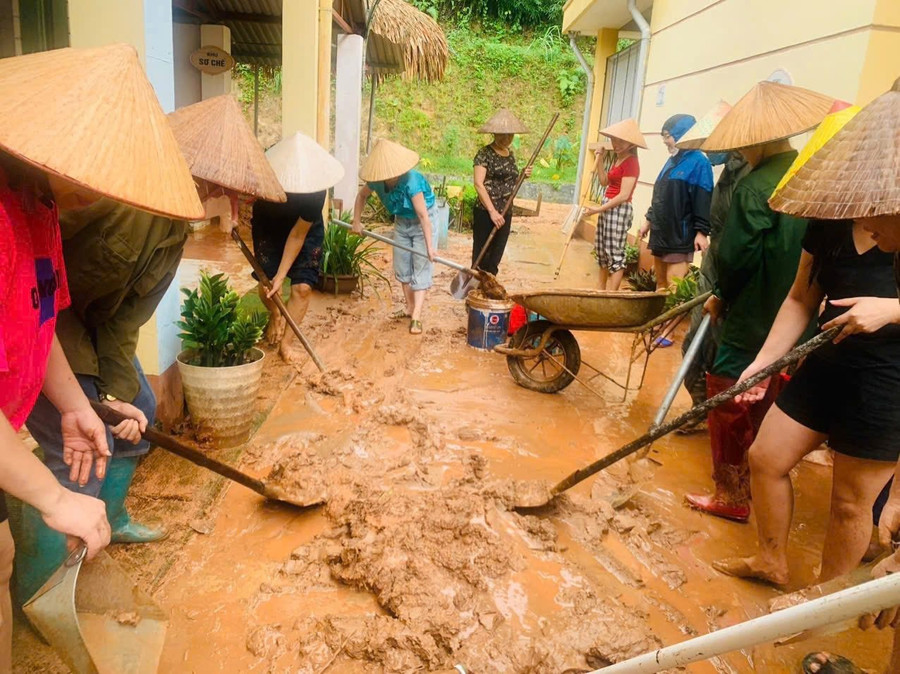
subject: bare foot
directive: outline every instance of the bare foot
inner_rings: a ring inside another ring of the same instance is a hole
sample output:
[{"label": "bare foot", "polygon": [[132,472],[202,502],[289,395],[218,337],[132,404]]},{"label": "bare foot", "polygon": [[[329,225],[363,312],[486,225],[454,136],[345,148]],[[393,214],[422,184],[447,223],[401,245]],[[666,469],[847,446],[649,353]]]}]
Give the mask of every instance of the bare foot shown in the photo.
[{"label": "bare foot", "polygon": [[789,581],[789,574],[787,569],[777,569],[764,563],[754,556],[745,558],[729,558],[713,562],[713,567],[721,573],[734,577],[760,581],[777,586],[785,586]]},{"label": "bare foot", "polygon": [[286,326],[286,322],[284,318],[278,314],[271,314],[265,336],[266,342],[271,346],[276,346],[283,338]]},{"label": "bare foot", "polygon": [[802,663],[802,671],[806,674],[860,674],[864,671],[857,667],[849,660],[841,656],[835,655],[825,652],[809,653],[804,659]]},{"label": "bare foot", "polygon": [[279,348],[279,355],[285,362],[296,367],[300,367],[305,363],[304,356],[306,355],[304,351],[295,347],[289,346],[282,342]]}]

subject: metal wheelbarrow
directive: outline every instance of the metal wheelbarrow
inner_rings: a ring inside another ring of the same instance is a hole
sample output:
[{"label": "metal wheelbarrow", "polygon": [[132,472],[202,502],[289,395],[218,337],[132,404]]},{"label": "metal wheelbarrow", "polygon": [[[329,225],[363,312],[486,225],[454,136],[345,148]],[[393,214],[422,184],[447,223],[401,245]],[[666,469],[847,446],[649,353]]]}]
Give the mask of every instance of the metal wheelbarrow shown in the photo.
[{"label": "metal wheelbarrow", "polygon": [[[711,293],[705,293],[664,312],[667,293],[654,292],[547,289],[512,295],[512,300],[546,319],[529,322],[515,333],[508,344],[495,347],[495,351],[506,356],[509,370],[516,383],[531,390],[546,393],[557,393],[576,380],[593,392],[590,381],[599,376],[623,389],[623,401],[628,392],[640,389],[643,383],[650,354],[657,348],[656,339],[671,334],[694,307],[705,302]],[[621,332],[634,334],[625,382],[621,382],[582,360],[581,350],[572,331]],[[636,386],[632,386],[632,368],[643,355],[643,361],[640,379]],[[578,377],[582,364],[596,373],[586,380]]]},{"label": "metal wheelbarrow", "polygon": [[168,616],[148,595],[138,588],[115,561],[106,552],[100,552],[90,563],[84,564],[86,548],[81,544],[33,597],[24,604],[23,609],[31,624],[57,652],[75,674],[156,674],[168,625]]}]

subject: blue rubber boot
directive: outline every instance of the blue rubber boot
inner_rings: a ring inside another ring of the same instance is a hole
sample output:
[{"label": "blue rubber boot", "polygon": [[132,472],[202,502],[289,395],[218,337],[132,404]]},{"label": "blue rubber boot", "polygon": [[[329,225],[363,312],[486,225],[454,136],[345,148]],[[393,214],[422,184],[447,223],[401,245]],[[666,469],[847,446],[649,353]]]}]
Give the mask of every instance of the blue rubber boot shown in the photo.
[{"label": "blue rubber boot", "polygon": [[165,529],[152,528],[132,521],[125,508],[125,499],[133,479],[140,457],[130,457],[112,458],[109,462],[106,476],[98,496],[106,504],[108,520],[111,526],[111,543],[142,543],[153,542],[165,538],[167,534]]},{"label": "blue rubber boot", "polygon": [[17,523],[15,535],[15,569],[14,573],[17,604],[21,605],[28,601],[63,563],[68,555],[65,535],[52,529],[45,524],[40,513],[35,507],[22,503],[20,513],[20,518]]}]

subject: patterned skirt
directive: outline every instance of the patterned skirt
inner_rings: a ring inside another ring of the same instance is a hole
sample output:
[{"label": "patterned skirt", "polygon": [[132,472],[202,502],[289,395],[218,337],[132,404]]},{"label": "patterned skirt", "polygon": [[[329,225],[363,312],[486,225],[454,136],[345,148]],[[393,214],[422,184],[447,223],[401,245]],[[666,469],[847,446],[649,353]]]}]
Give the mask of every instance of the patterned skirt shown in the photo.
[{"label": "patterned skirt", "polygon": [[[602,212],[599,217],[596,238],[596,251],[599,265],[613,273],[625,268],[625,248],[628,232],[632,226],[634,209],[630,202],[626,202],[612,209]],[[608,202],[604,196],[603,203]]]}]

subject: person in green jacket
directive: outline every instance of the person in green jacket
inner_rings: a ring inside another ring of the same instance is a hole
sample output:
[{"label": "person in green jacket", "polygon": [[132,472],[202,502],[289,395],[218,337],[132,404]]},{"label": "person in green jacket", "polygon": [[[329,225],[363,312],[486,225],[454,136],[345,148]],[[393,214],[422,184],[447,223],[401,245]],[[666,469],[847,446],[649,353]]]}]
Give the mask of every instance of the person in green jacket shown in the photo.
[{"label": "person in green jacket", "polygon": [[[61,484],[72,491],[100,498],[105,503],[112,532],[111,542],[139,543],[159,540],[166,532],[130,520],[124,504],[140,458],[150,450],[149,443],[141,439],[141,433],[155,418],[156,400],[136,356],[140,328],[151,318],[176,274],[188,232],[187,223],[148,213],[105,198],[86,208],[61,212],[60,221],[72,306],[59,314],[57,335],[78,382],[89,399],[100,400],[131,419],[106,432],[112,454],[104,480],[92,474],[84,485],[70,480],[69,468],[64,462],[58,410],[41,394],[25,424],[44,452],[44,462]],[[21,598],[31,597],[62,562],[66,554],[66,538],[40,522],[40,514],[24,505],[22,513],[23,533],[16,538],[16,595]]]},{"label": "person in green jacket", "polygon": [[[726,115],[703,145],[705,151],[738,150],[753,169],[736,185],[715,261],[716,289],[704,308],[716,322],[721,321],[721,343],[711,370],[707,376],[707,397],[711,397],[731,387],[756,357],[793,282],[799,262],[807,221],[772,211],[768,204],[769,197],[798,154],[785,138],[815,127],[829,111],[834,100],[821,95],[821,105],[810,106],[806,99],[820,95],[790,86],[760,82]],[[687,494],[685,500],[691,508],[739,522],[746,522],[750,512],[749,469],[746,456],[767,411],[777,395],[782,379],[776,376],[762,400],[753,403],[729,401],[708,414],[715,494]],[[796,119],[787,121],[771,117],[772,100],[798,110]],[[815,326],[812,320],[805,334],[811,335]]]},{"label": "person in green jacket", "polygon": [[[739,152],[724,153],[709,153],[711,165],[724,165],[713,191],[710,212],[710,243],[701,263],[697,291],[701,294],[715,290],[717,283],[716,267],[719,245],[731,205],[733,194],[739,181],[753,169]],[[711,325],[704,338],[700,350],[685,376],[684,385],[690,395],[695,406],[706,400],[706,375],[713,366],[720,341],[720,325]],[[691,313],[691,326],[683,341],[682,354],[686,354],[702,321],[704,314],[703,308],[699,305]],[[678,430],[683,434],[705,430],[706,422],[701,419],[695,423]]]}]

